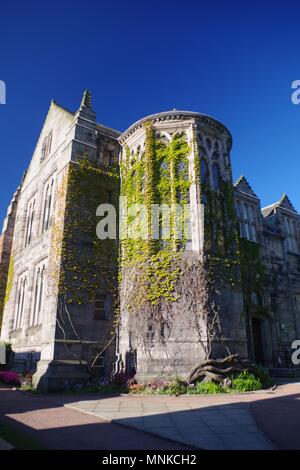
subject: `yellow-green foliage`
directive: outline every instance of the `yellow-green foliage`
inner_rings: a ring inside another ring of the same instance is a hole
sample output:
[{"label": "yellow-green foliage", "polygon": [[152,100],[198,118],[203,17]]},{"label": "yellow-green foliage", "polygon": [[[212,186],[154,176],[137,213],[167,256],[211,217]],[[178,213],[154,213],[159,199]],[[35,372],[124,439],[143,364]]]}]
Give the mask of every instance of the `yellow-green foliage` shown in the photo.
[{"label": "yellow-green foliage", "polygon": [[6,289],[4,301],[4,307],[8,301],[9,300],[12,288],[14,275],[14,253],[12,253],[10,259],[8,274],[7,279]]},{"label": "yellow-green foliage", "polygon": [[116,167],[106,171],[91,163],[86,157],[78,162],[70,165],[68,179],[66,196],[64,225],[62,241],[61,264],[61,271],[59,283],[59,293],[67,296],[68,302],[80,304],[93,300],[97,290],[102,288],[115,294],[117,284],[117,241],[108,239],[104,240],[97,239],[96,230],[97,223],[96,210],[100,204],[108,203],[109,193],[110,190],[112,197],[111,203],[115,206],[117,212],[119,193],[119,175]]},{"label": "yellow-green foliage", "polygon": [[[135,299],[147,300],[154,305],[163,300],[170,301],[176,300],[174,293],[176,283],[180,273],[178,262],[180,255],[180,245],[176,238],[174,212],[171,212],[171,240],[163,245],[160,240],[152,240],[151,227],[151,205],[155,204],[172,206],[172,204],[189,204],[189,191],[190,187],[188,155],[190,151],[185,133],[175,133],[172,137],[170,142],[156,135],[151,120],[145,124],[145,132],[146,136],[145,149],[142,155],[131,155],[128,147],[126,151],[126,157],[121,166],[122,182],[122,195],[127,197],[127,204],[142,203],[148,208],[148,240],[132,240],[128,239],[123,241],[121,250],[122,256],[121,262],[122,268],[135,267],[139,273],[139,284],[136,288]],[[133,221],[129,217],[128,224]],[[182,246],[184,241],[180,241]]]}]

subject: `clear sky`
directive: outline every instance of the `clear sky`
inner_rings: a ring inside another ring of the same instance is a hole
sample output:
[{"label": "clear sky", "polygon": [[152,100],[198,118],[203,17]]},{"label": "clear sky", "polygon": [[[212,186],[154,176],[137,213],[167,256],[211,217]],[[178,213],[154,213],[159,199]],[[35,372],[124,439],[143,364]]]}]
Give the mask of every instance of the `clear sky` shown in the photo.
[{"label": "clear sky", "polygon": [[300,2],[291,0],[279,1],[196,0],[108,1],[97,0],[73,1],[15,1],[0,3],[0,80],[5,80],[7,87],[7,105],[0,105],[0,218],[3,218],[7,205],[29,162],[52,97],[59,103],[72,110],[77,110],[84,88],[91,89],[98,121],[123,131],[135,121],[146,115],[175,108],[202,112],[221,120],[233,134],[234,143],[232,157],[234,178],[244,173],[265,206],[278,200],[285,191],[300,212],[299,168],[300,142],[300,105],[296,106],[291,103],[291,83],[300,78]]}]

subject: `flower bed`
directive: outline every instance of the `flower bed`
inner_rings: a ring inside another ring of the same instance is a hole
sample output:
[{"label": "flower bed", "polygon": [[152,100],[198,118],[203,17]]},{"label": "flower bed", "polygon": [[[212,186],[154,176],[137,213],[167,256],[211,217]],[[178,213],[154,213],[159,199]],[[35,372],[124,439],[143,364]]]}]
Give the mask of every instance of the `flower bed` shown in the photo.
[{"label": "flower bed", "polygon": [[11,371],[0,371],[0,384],[1,382],[7,385],[20,386],[21,382],[21,380],[19,374],[15,372]]},{"label": "flower bed", "polygon": [[260,390],[269,387],[273,383],[266,372],[258,368],[256,375],[248,371],[243,371],[236,376],[232,376],[224,379],[223,383],[205,382],[198,382],[194,384],[190,384],[178,377],[172,380],[166,380],[159,378],[144,384],[139,384],[133,381],[128,386],[128,392],[132,394],[148,394],[169,395],[202,394],[234,393]]}]

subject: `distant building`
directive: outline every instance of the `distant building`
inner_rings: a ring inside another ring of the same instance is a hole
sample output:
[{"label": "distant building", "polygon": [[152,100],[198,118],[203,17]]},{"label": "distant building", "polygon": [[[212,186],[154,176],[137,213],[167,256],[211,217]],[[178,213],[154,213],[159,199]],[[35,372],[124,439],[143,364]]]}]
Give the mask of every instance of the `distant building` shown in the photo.
[{"label": "distant building", "polygon": [[[164,181],[170,180],[170,193],[179,204],[184,197],[191,207],[192,238],[186,241],[184,257],[216,255],[224,259],[239,253],[237,270],[242,276],[243,283],[235,286],[226,279],[219,298],[220,318],[223,335],[222,343],[213,348],[212,355],[223,355],[229,350],[269,367],[284,367],[293,341],[300,336],[300,271],[299,216],[286,194],[274,205],[261,209],[260,201],[246,179],[242,176],[234,185],[232,181],[230,154],[232,139],[228,130],[219,122],[202,114],[175,110],[150,116],[139,121],[122,134],[97,123],[89,92],[85,92],[79,110],[74,114],[52,101],[28,170],[9,208],[0,240],[0,303],[3,313],[1,338],[13,345],[15,369],[34,372],[34,383],[49,389],[61,388],[65,382],[87,381],[91,375],[109,375],[113,369],[135,372],[142,378],[173,373],[186,374],[202,358],[188,292],[170,306],[174,323],[163,331],[163,340],[141,344],[132,328],[126,293],[126,271],[120,288],[121,320],[114,326],[114,301],[117,289],[114,276],[119,267],[113,244],[99,252],[91,229],[83,221],[88,219],[85,203],[93,200],[93,190],[99,186],[99,203],[114,203],[119,197],[119,163],[121,168],[121,192],[130,198],[134,191],[136,202],[143,202],[148,196],[149,169],[142,161],[147,158],[147,122],[151,127],[153,145],[162,145],[166,150],[177,134],[183,137],[174,144],[186,145],[176,170],[168,168],[168,159],[159,162],[152,198],[155,203],[164,202],[158,187]],[[84,179],[78,169],[82,161],[89,162],[95,170],[87,169],[93,176],[83,194]],[[190,315],[191,321],[178,339],[174,333],[180,330],[180,319]],[[171,170],[181,177],[180,185],[172,187]],[[151,322],[147,322],[145,338],[151,337]],[[205,206],[203,219],[197,209],[199,202]],[[165,314],[163,304],[154,308]],[[131,177],[131,190],[124,182]],[[127,174],[122,174],[125,161]]]}]

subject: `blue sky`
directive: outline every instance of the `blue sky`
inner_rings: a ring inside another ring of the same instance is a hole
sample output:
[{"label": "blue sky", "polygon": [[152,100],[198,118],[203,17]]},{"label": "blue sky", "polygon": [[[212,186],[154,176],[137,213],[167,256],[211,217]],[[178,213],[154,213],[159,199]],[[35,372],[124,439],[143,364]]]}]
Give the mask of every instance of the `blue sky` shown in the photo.
[{"label": "blue sky", "polygon": [[238,2],[233,0],[208,2],[200,0],[139,2],[130,0],[107,2],[100,0],[45,2],[29,1],[2,2],[0,14],[0,80],[5,80],[7,87],[7,105],[0,105],[0,156],[1,160],[0,181],[0,218],[3,218],[7,205],[29,162],[52,97],[59,103],[72,110],[78,108],[83,89],[91,88],[98,121],[123,131],[135,121],[148,114],[175,108],[196,111],[211,115],[223,122],[233,134],[234,143],[232,157],[234,178],[244,173],[265,206],[277,200],[287,191],[296,208],[300,211],[299,191],[300,119],[300,107],[291,104],[291,83],[300,77],[299,52],[300,35],[299,20],[300,2],[289,0],[284,2],[264,1]]}]

